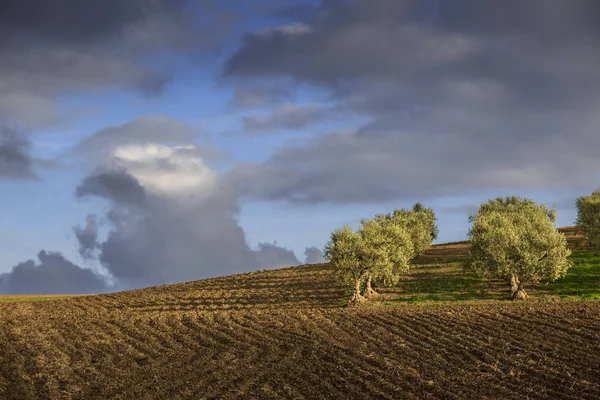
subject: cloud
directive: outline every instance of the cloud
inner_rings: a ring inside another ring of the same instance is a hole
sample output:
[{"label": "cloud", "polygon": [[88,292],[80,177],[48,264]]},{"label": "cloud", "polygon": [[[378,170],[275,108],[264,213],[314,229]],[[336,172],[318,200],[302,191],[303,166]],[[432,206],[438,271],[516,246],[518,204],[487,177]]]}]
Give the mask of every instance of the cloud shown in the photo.
[{"label": "cloud", "polygon": [[[22,92],[16,87],[10,92],[0,98],[0,120],[7,121],[11,121],[17,124],[21,123],[34,128],[55,125],[65,118],[66,113],[62,110],[53,98],[41,96],[41,94]],[[0,76],[0,83],[3,81]]]},{"label": "cloud", "polygon": [[280,102],[291,96],[291,91],[285,87],[278,85],[254,84],[246,84],[235,89],[234,96],[230,101],[229,105],[236,108],[251,108],[272,105],[275,103]]},{"label": "cloud", "polygon": [[36,177],[32,170],[32,160],[29,153],[30,143],[27,137],[12,129],[0,126],[0,178],[17,179],[31,179]]},{"label": "cloud", "polygon": [[193,194],[194,198],[202,198],[214,194],[219,185],[219,177],[204,161],[196,146],[192,145],[180,146],[169,146],[157,144],[150,144],[146,145],[135,145],[119,147],[113,154],[113,162],[131,172],[147,189],[172,196]]},{"label": "cloud", "polygon": [[240,165],[227,178],[247,198],[296,202],[356,203],[389,201],[404,197],[435,197],[491,188],[521,188],[584,187],[600,173],[600,162],[592,150],[599,147],[600,57],[596,44],[600,39],[600,4],[592,0],[545,2],[530,0],[501,2],[473,0],[419,2],[371,0],[325,1],[314,19],[247,35],[240,49],[225,63],[224,78],[239,81],[290,79],[328,92],[340,107],[368,118],[369,123],[322,135],[302,144],[294,143],[279,149],[266,162]]},{"label": "cloud", "polygon": [[248,116],[243,119],[243,125],[245,133],[256,134],[263,134],[277,129],[294,130],[301,129],[318,122],[326,117],[331,116],[331,111],[327,107],[323,107],[316,104],[298,105],[290,103],[286,103],[276,108],[266,117]]},{"label": "cloud", "polygon": [[73,151],[81,154],[86,157],[93,156],[101,154],[105,160],[116,148],[124,145],[154,143],[183,143],[190,144],[194,142],[196,138],[201,137],[200,133],[196,132],[188,125],[172,118],[161,116],[142,116],[135,118],[131,121],[121,125],[109,127],[100,130],[80,142]]},{"label": "cloud", "polygon": [[259,267],[265,269],[271,269],[299,265],[300,263],[293,251],[280,247],[275,243],[259,243],[256,251],[255,249],[255,254]]},{"label": "cloud", "polygon": [[126,123],[120,125],[107,127],[96,132],[82,140],[67,152],[64,157],[83,161],[90,166],[104,165],[115,160],[115,152],[120,152],[119,157],[126,157],[126,152],[140,145],[148,145],[155,152],[165,152],[169,145],[180,155],[186,155],[198,157],[209,164],[216,164],[230,160],[230,155],[227,151],[209,146],[210,136],[199,128],[194,128],[188,124],[172,118],[159,115],[137,117]]},{"label": "cloud", "polygon": [[31,260],[15,265],[9,273],[0,274],[0,291],[9,294],[78,294],[107,292],[110,288],[104,278],[91,270],[82,268],[65,259],[60,253],[49,252],[42,250],[37,255],[39,262]]},{"label": "cloud", "polygon": [[466,216],[475,214],[478,212],[480,205],[478,204],[463,204],[459,205],[440,208],[440,212],[445,213],[462,215]]},{"label": "cloud", "polygon": [[83,227],[75,226],[73,230],[78,241],[79,245],[79,254],[85,259],[91,259],[93,258],[98,247],[98,219],[96,215],[91,214],[86,217],[86,225]]},{"label": "cloud", "polygon": [[256,269],[258,265],[255,255],[247,246],[244,232],[237,222],[238,205],[236,195],[198,155],[192,146],[170,146],[154,144],[120,146],[114,150],[111,162],[86,178],[78,188],[79,196],[99,196],[110,201],[110,207],[105,216],[109,230],[106,239],[94,239],[96,229],[92,224],[87,235],[77,234],[81,249],[97,249],[97,259],[122,289],[194,280]]},{"label": "cloud", "polygon": [[117,88],[135,90],[146,95],[156,95],[163,91],[173,77],[172,66],[153,62],[159,57],[172,53],[194,56],[215,46],[230,33],[236,20],[230,7],[207,0],[133,0],[129,1],[111,0],[84,4],[76,0],[47,0],[33,1],[7,0],[2,3],[0,22],[0,86],[2,93],[0,104],[0,116],[12,123],[34,128],[55,124],[65,117],[64,106],[58,100],[61,95],[73,93],[87,93]]},{"label": "cloud", "polygon": [[323,252],[319,249],[315,247],[307,247],[304,252],[305,256],[305,263],[308,264],[317,264],[326,262]]},{"label": "cloud", "polygon": [[143,187],[139,183],[137,179],[124,169],[100,169],[93,174],[86,177],[82,183],[77,186],[76,193],[77,197],[92,196],[98,196],[112,201],[119,204],[128,204],[140,206],[146,202],[146,193]]},{"label": "cloud", "polygon": [[98,196],[109,201],[110,207],[103,218],[109,228],[106,238],[100,239],[98,233],[98,218],[89,216],[84,227],[73,228],[80,245],[80,253],[86,258],[96,258],[121,289],[187,281],[242,272],[260,268],[275,268],[301,264],[292,251],[269,243],[260,243],[255,251],[248,247],[245,235],[237,220],[239,208],[236,192],[211,169],[197,153],[193,145],[164,145],[140,140],[141,144],[120,145],[113,149],[111,159],[83,180],[76,190],[79,197]]},{"label": "cloud", "polygon": [[310,4],[299,2],[295,2],[288,5],[280,5],[281,8],[273,12],[274,15],[280,17],[288,18],[294,21],[307,22],[313,19],[318,11],[318,7],[314,4]]}]

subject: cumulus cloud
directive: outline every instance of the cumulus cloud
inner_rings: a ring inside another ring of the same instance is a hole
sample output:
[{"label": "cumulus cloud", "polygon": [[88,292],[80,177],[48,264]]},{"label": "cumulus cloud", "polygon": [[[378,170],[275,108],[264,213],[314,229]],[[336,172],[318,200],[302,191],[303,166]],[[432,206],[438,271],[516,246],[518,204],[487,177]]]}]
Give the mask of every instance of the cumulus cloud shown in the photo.
[{"label": "cumulus cloud", "polygon": [[308,264],[316,264],[323,263],[325,262],[325,258],[323,253],[319,248],[313,247],[307,247],[304,252],[305,258],[305,263]]},{"label": "cumulus cloud", "polygon": [[98,196],[108,200],[110,207],[104,218],[110,229],[105,239],[94,239],[97,230],[93,223],[77,232],[89,231],[87,235],[77,234],[81,249],[96,249],[98,261],[123,289],[159,284],[186,281],[256,269],[258,265],[254,252],[247,246],[244,232],[237,222],[238,205],[236,195],[201,158],[193,145],[168,145],[156,143],[150,144],[143,143],[122,145],[113,149],[110,161],[86,178],[78,188],[77,193],[79,197]]},{"label": "cumulus cloud", "polygon": [[32,160],[29,152],[30,146],[30,142],[25,136],[14,130],[7,127],[0,126],[0,178],[17,179],[27,179],[36,178],[32,170]]},{"label": "cumulus cloud", "polygon": [[196,146],[192,145],[180,146],[169,146],[158,144],[150,144],[148,145],[138,145],[124,146],[115,150],[113,154],[113,163],[131,172],[147,189],[175,197],[192,195],[196,198],[201,199],[208,197],[219,191],[219,178],[215,171],[211,169],[203,159]]},{"label": "cumulus cloud", "polygon": [[[274,243],[260,243],[255,250],[248,248],[245,235],[237,220],[239,208],[237,194],[199,155],[194,145],[169,145],[157,143],[148,143],[135,134],[133,139],[121,138],[119,143],[127,143],[112,148],[110,159],[84,179],[76,190],[78,198],[101,197],[111,205],[103,218],[109,229],[106,238],[99,238],[97,216],[88,216],[85,226],[74,228],[82,256],[97,259],[120,289],[187,281],[242,272],[260,268],[275,268],[301,264],[293,252]],[[141,144],[130,144],[138,140]]]},{"label": "cumulus cloud", "polygon": [[60,253],[49,252],[42,250],[37,254],[38,262],[31,260],[15,265],[9,273],[0,274],[0,291],[9,294],[78,294],[107,292],[110,288],[102,276],[89,269],[82,268],[65,259]]},{"label": "cumulus cloud", "polygon": [[372,0],[338,1],[326,1],[312,20],[247,35],[241,48],[226,62],[224,77],[238,81],[291,79],[329,92],[345,108],[371,120],[367,124],[315,137],[312,141],[281,147],[266,162],[241,165],[230,173],[229,180],[248,197],[264,200],[347,203],[388,201],[402,197],[453,195],[489,187],[522,188],[583,187],[600,173],[600,163],[593,150],[599,147],[600,75],[599,29],[600,5],[594,0],[542,2],[537,0],[482,1],[474,0],[416,2]]},{"label": "cumulus cloud", "polygon": [[269,269],[285,267],[299,265],[300,263],[293,251],[279,246],[275,243],[259,243],[256,251],[255,249],[255,255],[260,268]]},{"label": "cumulus cloud", "polygon": [[[3,276],[1,285],[8,291],[57,292],[86,292],[107,290],[96,284],[96,277],[102,282],[111,282],[111,290],[129,289],[160,284],[181,282],[226,275],[263,268],[273,268],[300,264],[293,252],[275,244],[261,243],[256,250],[249,248],[244,231],[237,221],[239,209],[237,193],[205,161],[199,148],[189,142],[191,136],[182,124],[179,135],[167,132],[163,137],[158,131],[140,132],[143,127],[153,130],[157,127],[136,120],[122,126],[107,128],[83,140],[75,150],[101,162],[76,186],[75,195],[83,203],[89,198],[100,198],[109,205],[103,215],[89,215],[83,225],[74,227],[73,231],[79,244],[79,254],[89,263],[97,262],[105,275],[101,277],[68,261],[54,253],[40,253],[40,264],[28,261],[14,268],[10,274]],[[35,283],[51,276],[62,279],[62,274],[71,274],[75,277],[68,285],[40,287]],[[161,128],[179,126],[170,120]],[[25,275],[20,271],[36,271]]]}]

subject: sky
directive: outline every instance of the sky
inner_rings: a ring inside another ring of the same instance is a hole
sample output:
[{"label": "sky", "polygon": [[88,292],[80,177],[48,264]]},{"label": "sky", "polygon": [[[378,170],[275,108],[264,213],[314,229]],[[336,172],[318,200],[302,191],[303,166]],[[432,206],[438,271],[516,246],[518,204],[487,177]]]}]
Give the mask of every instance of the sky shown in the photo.
[{"label": "sky", "polygon": [[520,195],[557,208],[559,226],[573,225],[575,217],[574,200],[600,186],[600,3],[595,0],[247,0],[109,0],[84,4],[78,0],[0,0],[0,293],[99,293],[323,261],[322,250],[331,232],[345,224],[356,227],[361,219],[421,202],[435,210],[440,231],[438,242],[465,240],[469,228],[468,217],[482,203],[497,196]]}]

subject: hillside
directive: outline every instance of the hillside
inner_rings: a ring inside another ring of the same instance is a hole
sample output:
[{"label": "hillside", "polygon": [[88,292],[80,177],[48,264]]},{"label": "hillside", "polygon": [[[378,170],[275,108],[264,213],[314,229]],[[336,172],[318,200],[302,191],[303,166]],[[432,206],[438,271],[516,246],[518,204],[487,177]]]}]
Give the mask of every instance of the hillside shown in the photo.
[{"label": "hillside", "polygon": [[[600,398],[600,301],[558,301],[559,295],[540,297],[521,304],[499,301],[496,297],[440,299],[429,307],[410,305],[426,292],[412,292],[411,282],[430,281],[432,293],[462,293],[452,276],[460,277],[453,262],[460,257],[465,245],[439,245],[430,250],[418,267],[397,288],[385,290],[381,300],[363,308],[343,308],[346,290],[335,282],[328,264],[300,266],[112,294],[39,302],[0,303],[0,399],[237,399],[356,399],[463,398],[595,399]],[[575,276],[586,270],[596,293],[600,287],[600,256],[580,251]],[[499,283],[496,294],[505,295]]]}]

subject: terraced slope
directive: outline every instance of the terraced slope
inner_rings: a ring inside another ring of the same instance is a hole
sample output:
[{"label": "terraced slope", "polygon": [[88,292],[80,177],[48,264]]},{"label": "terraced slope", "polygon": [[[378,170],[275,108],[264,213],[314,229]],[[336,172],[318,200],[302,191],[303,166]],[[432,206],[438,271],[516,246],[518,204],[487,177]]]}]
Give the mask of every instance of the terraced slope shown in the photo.
[{"label": "terraced slope", "polygon": [[600,399],[600,301],[507,303],[501,302],[447,303],[426,307],[408,305],[389,308],[380,301],[367,308],[353,309],[339,307],[346,291],[332,280],[332,271],[324,264],[275,270],[107,295],[41,302],[0,303],[0,399],[368,399],[469,399]]}]

